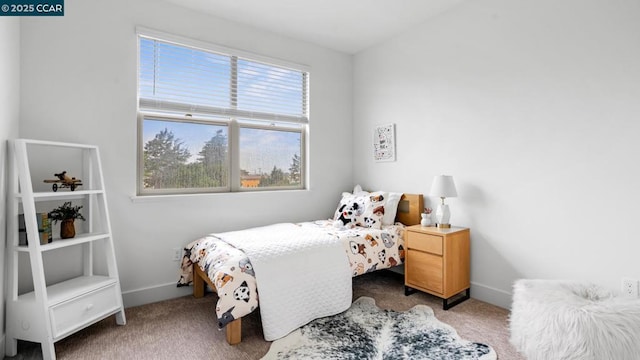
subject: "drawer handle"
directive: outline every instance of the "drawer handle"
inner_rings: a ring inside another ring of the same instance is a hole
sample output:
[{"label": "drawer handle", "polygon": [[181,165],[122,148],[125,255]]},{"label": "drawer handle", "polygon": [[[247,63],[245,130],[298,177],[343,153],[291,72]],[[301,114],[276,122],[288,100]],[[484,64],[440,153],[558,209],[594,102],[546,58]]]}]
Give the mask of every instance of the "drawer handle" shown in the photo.
[{"label": "drawer handle", "polygon": [[88,311],[92,309],[94,305],[92,304],[88,304],[86,307],[86,311]]}]

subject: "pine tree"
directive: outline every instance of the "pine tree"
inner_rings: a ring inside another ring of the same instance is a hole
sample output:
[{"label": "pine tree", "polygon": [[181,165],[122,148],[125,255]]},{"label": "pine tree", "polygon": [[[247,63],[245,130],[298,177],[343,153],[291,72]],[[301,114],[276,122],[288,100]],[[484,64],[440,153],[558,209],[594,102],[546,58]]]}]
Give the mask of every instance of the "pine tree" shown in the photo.
[{"label": "pine tree", "polygon": [[294,154],[289,170],[290,176],[290,181],[292,185],[299,185],[301,180],[301,175],[300,177],[301,169],[300,171],[301,167],[300,157],[298,154]]},{"label": "pine tree", "polygon": [[279,186],[288,185],[288,182],[286,176],[282,170],[278,168],[274,165],[274,166],[271,172],[268,176],[263,176],[263,181],[261,180],[260,186]]},{"label": "pine tree", "polygon": [[144,146],[144,186],[150,188],[158,189],[167,188],[189,187],[184,181],[180,181],[179,175],[185,171],[183,169],[190,156],[189,150],[183,147],[183,143],[179,138],[175,138],[174,134],[166,128],[155,135],[154,139],[148,141]]},{"label": "pine tree", "polygon": [[200,179],[204,184],[204,186],[212,186],[214,187],[227,185],[228,173],[227,158],[228,160],[228,142],[227,137],[223,132],[223,130],[217,130],[216,135],[206,142],[199,154],[198,163],[202,165],[204,178]]}]

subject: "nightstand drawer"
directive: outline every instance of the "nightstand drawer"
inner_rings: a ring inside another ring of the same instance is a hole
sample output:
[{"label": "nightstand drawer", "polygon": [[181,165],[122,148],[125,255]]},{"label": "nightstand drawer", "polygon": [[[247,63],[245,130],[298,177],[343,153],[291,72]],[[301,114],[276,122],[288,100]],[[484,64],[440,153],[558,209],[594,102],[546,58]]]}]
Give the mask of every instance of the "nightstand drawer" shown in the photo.
[{"label": "nightstand drawer", "polygon": [[440,256],[430,254],[419,251],[409,249],[407,253],[408,260],[406,263],[406,284],[409,286],[414,286],[439,293],[443,293],[443,258]]},{"label": "nightstand drawer", "polygon": [[423,251],[428,252],[434,254],[443,255],[443,238],[440,236],[409,231],[406,244],[408,249],[414,249]]},{"label": "nightstand drawer", "polygon": [[51,320],[51,324],[54,338],[62,336],[76,329],[83,324],[87,324],[109,313],[119,309],[118,293],[115,284],[113,284],[78,297],[56,305],[50,308]]}]

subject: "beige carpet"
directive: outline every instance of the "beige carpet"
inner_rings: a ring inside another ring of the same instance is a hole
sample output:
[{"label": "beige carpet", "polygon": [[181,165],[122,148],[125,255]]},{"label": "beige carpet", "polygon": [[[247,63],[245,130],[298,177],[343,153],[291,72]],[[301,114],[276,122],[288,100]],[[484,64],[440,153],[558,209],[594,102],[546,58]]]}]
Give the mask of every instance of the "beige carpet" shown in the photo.
[{"label": "beige carpet", "polygon": [[[126,309],[127,326],[116,326],[113,316],[56,343],[56,353],[59,359],[259,359],[267,352],[270,344],[262,338],[259,314],[254,313],[243,319],[242,343],[235,346],[227,345],[224,331],[218,331],[214,312],[216,295],[209,294],[200,300],[190,296]],[[493,347],[501,360],[516,360],[523,359],[508,342],[508,311],[474,299],[469,300],[444,312],[440,299],[423,293],[418,293],[405,297],[403,291],[403,281],[401,276],[385,271],[379,271],[354,278],[354,299],[364,295],[374,298],[378,307],[404,311],[419,303],[431,306],[439,320],[453,326],[464,339],[488,344]],[[42,359],[39,344],[20,342],[18,355],[9,359]]]}]

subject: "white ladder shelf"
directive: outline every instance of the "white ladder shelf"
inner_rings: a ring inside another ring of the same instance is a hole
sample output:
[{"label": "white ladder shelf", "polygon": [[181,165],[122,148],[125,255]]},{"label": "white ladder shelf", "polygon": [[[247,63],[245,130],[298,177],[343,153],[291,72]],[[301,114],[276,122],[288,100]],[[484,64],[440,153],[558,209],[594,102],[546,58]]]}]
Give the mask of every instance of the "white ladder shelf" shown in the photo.
[{"label": "white ladder shelf", "polygon": [[[8,270],[6,309],[6,356],[17,355],[17,339],[41,343],[43,359],[55,359],[55,342],[102,319],[115,314],[117,324],[124,326],[126,322],[110,224],[98,147],[89,145],[22,139],[9,140],[9,169],[7,225]],[[37,207],[50,209],[69,199],[83,203],[83,214],[87,221],[80,233],[72,239],[57,239],[54,233],[54,242],[41,245],[36,216]],[[41,188],[42,183],[32,183],[32,172],[35,167],[65,161],[55,157],[56,151],[75,153],[81,164],[82,190],[72,191],[67,190],[47,191]],[[47,283],[44,256],[48,251],[74,247],[82,247],[82,272],[67,280],[51,284]],[[27,260],[19,254],[27,254],[31,271],[33,290],[20,293],[20,283],[19,262]],[[24,216],[28,245],[19,245],[18,216],[21,212]],[[102,256],[101,266],[94,263],[94,256]]]}]

